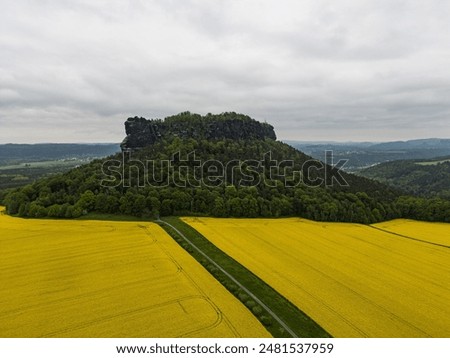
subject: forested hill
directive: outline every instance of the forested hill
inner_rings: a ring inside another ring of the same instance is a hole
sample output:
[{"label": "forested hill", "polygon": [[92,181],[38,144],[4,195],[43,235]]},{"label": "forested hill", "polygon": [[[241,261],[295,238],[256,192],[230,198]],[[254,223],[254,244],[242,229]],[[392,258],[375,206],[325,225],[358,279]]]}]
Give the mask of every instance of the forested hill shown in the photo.
[{"label": "forested hill", "polygon": [[[412,218],[444,221],[450,217],[450,204],[445,201],[431,201],[400,196],[399,192],[375,181],[343,172],[317,161],[288,145],[275,140],[272,126],[235,113],[204,117],[186,112],[162,121],[136,120],[145,124],[140,128],[145,132],[156,123],[158,131],[154,138],[147,134],[141,137],[151,141],[131,145],[140,132],[134,129],[130,131],[129,126],[135,119],[127,121],[127,138],[124,152],[99,160],[45,180],[41,180],[10,193],[4,200],[8,213],[26,217],[77,217],[93,212],[132,215],[147,218],[172,215],[210,215],[218,217],[267,217],[296,216],[325,221],[340,221],[369,223],[403,216]],[[219,135],[221,126],[226,129],[226,135]],[[259,128],[252,131],[247,128]],[[212,122],[206,117],[213,117]]]},{"label": "forested hill", "polygon": [[369,178],[375,179],[403,190],[415,195],[421,195],[427,197],[440,197],[450,200],[450,157],[420,160],[401,160],[384,163],[362,170],[360,174]]},{"label": "forested hill", "polygon": [[426,139],[380,143],[362,142],[335,142],[323,143],[288,141],[285,142],[319,160],[324,160],[325,151],[333,151],[335,160],[344,159],[348,160],[346,167],[348,171],[354,172],[380,163],[398,160],[428,159],[450,155],[450,139]]}]

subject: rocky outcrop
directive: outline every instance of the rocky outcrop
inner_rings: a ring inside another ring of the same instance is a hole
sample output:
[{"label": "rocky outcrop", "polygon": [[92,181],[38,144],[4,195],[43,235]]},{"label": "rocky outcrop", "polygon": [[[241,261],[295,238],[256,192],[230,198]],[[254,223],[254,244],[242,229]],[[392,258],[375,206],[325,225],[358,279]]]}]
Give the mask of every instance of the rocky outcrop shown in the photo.
[{"label": "rocky outcrop", "polygon": [[121,144],[122,150],[136,150],[153,144],[162,138],[170,139],[176,137],[184,139],[192,138],[197,139],[218,140],[225,139],[240,140],[263,139],[269,138],[275,140],[276,136],[273,128],[270,124],[258,122],[248,116],[231,112],[214,115],[210,114],[202,116],[188,112],[169,117],[164,120],[156,119],[148,120],[142,117],[128,118],[125,123],[126,137]]}]

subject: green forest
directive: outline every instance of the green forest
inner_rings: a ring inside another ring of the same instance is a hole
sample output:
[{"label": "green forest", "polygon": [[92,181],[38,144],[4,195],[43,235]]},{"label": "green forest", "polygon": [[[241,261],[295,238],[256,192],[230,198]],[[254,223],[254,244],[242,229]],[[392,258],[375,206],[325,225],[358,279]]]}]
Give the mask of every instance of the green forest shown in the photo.
[{"label": "green forest", "polygon": [[[337,170],[310,157],[288,145],[270,138],[260,139],[231,139],[227,138],[209,139],[181,138],[174,133],[168,133],[151,145],[124,155],[120,153],[93,162],[9,192],[3,199],[9,214],[24,217],[76,218],[91,213],[119,214],[147,218],[175,215],[196,215],[222,217],[273,217],[296,216],[322,221],[372,223],[400,217],[432,221],[450,221],[450,202],[441,198],[430,199],[410,196],[379,182],[351,174],[340,172],[347,185],[337,182],[329,182],[329,175]],[[234,163],[231,167],[226,166],[220,179],[215,166],[195,166],[196,161],[214,163]],[[196,131],[188,124],[186,111],[182,116],[184,130]],[[152,161],[154,170],[147,173],[140,163]],[[276,173],[268,176],[274,161],[282,162]],[[172,163],[169,170],[164,170],[164,161]],[[298,184],[294,174],[299,174],[303,179]],[[176,116],[171,116],[171,124],[176,120]],[[112,167],[104,163],[113,163]],[[190,155],[195,152],[195,159]]]},{"label": "green forest", "polygon": [[384,163],[362,170],[360,174],[369,178],[378,180],[392,186],[406,191],[411,194],[430,198],[435,197],[440,197],[444,199],[450,200],[450,160],[447,156],[443,158],[439,158],[423,160],[409,160],[395,161]]}]

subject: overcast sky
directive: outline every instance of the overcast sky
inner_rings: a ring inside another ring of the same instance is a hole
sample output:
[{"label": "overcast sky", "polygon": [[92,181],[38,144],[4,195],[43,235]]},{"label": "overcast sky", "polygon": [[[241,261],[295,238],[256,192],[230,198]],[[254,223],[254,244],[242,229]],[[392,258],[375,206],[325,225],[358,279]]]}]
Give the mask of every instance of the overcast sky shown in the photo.
[{"label": "overcast sky", "polygon": [[392,0],[253,0],[141,0],[0,0],[0,143],[73,142],[120,142],[124,136],[123,123],[128,116],[160,118],[187,110],[201,114],[236,111],[273,124],[280,139],[357,141],[366,140],[375,141],[450,136],[450,0]]}]

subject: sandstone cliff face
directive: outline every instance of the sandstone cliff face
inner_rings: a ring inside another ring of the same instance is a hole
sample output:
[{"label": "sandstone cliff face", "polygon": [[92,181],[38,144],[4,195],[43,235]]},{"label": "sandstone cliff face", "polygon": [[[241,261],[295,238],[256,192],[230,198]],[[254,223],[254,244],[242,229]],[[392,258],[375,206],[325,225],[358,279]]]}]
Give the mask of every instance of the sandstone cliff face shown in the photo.
[{"label": "sandstone cliff face", "polygon": [[122,150],[136,150],[153,144],[157,141],[163,138],[169,139],[175,137],[186,139],[191,138],[196,139],[217,140],[226,139],[239,140],[262,139],[276,139],[276,135],[273,128],[270,124],[259,122],[247,116],[233,112],[214,115],[201,116],[197,114],[193,114],[185,112],[175,116],[168,117],[164,120],[150,120],[140,117],[128,118],[125,123],[126,137],[121,144]]}]

